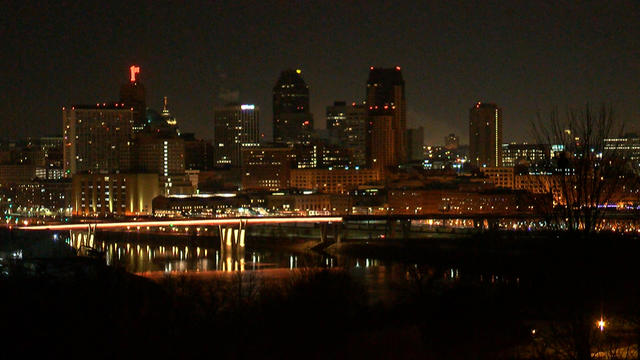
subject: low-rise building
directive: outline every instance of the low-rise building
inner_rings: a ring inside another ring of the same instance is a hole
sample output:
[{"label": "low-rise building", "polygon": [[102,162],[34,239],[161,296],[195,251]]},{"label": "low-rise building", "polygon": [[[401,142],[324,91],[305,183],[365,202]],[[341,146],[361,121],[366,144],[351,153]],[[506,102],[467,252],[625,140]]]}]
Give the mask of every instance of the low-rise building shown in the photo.
[{"label": "low-rise building", "polygon": [[74,174],[72,182],[72,203],[73,215],[82,216],[103,216],[118,215],[123,216],[152,215],[152,200],[161,193],[158,174],[145,173],[125,174]]},{"label": "low-rise building", "polygon": [[380,175],[378,170],[372,169],[293,169],[291,172],[291,188],[302,189],[315,190],[319,192],[339,194],[346,193],[355,189],[359,186],[380,181]]},{"label": "low-rise building", "polygon": [[514,189],[514,180],[515,176],[514,167],[483,167],[479,169],[496,187],[501,188]]},{"label": "low-rise building", "polygon": [[10,203],[12,212],[27,214],[33,216],[70,215],[71,193],[71,179],[50,180],[34,179],[33,181],[23,182],[0,187],[2,194],[5,199],[11,199]]},{"label": "low-rise building", "polygon": [[164,196],[160,196],[153,199],[153,212],[154,216],[167,217],[214,217],[237,216],[242,215],[244,209],[249,209],[247,204],[252,203],[248,196],[240,195],[233,193],[219,193],[215,194],[178,195]]}]

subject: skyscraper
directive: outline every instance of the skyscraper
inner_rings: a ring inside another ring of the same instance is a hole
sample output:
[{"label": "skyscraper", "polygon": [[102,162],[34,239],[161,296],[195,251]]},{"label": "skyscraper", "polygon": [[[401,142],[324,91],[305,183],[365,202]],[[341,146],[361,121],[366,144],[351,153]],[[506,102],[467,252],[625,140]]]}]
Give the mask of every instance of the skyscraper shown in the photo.
[{"label": "skyscraper", "polygon": [[130,74],[129,81],[121,86],[120,91],[120,102],[124,103],[125,107],[132,108],[134,120],[133,129],[134,133],[142,130],[145,124],[146,110],[146,92],[143,84],[139,80],[140,67],[133,65],[130,68]]},{"label": "skyscraper", "polygon": [[414,129],[407,129],[406,132],[407,156],[407,160],[412,162],[419,161],[424,161],[425,158],[424,153],[424,127],[419,127]]},{"label": "skyscraper", "polygon": [[497,167],[502,166],[502,154],[501,150],[502,144],[502,109],[495,104],[477,102],[470,110],[469,135],[469,159],[474,166],[481,167]]},{"label": "skyscraper", "polygon": [[214,149],[211,143],[211,141],[202,139],[196,139],[195,134],[193,133],[181,133],[181,137],[183,138],[185,146],[185,170],[194,170],[207,171],[213,169],[214,159]]},{"label": "skyscraper", "polygon": [[367,112],[364,105],[359,105],[354,102],[348,105],[343,101],[335,101],[333,106],[328,106],[326,112],[327,129],[329,130],[331,137],[335,139],[338,144],[351,152],[351,166],[366,166],[366,144],[367,122]]},{"label": "skyscraper", "polygon": [[229,165],[239,169],[242,165],[242,148],[253,147],[258,146],[260,134],[259,133],[259,108],[251,104],[232,104],[222,107],[216,108],[214,112],[214,131],[215,165]]},{"label": "skyscraper", "polygon": [[288,146],[282,146],[273,145],[269,146],[261,146],[257,148],[247,148],[243,150],[242,181],[242,188],[245,190],[262,190],[275,191],[289,188],[290,184],[290,174],[293,163],[294,151],[292,147]]},{"label": "skyscraper", "polygon": [[70,108],[63,108],[62,112],[63,118],[63,139],[64,143],[63,162],[65,176],[70,176],[77,173],[105,173],[130,171],[131,167],[132,126],[134,122],[134,111],[122,103],[103,104],[92,105],[77,105]]},{"label": "skyscraper", "polygon": [[344,146],[351,150],[352,158],[352,165],[363,167],[367,165],[366,149],[367,127],[367,110],[364,105],[353,103],[347,109],[344,135]]},{"label": "skyscraper", "polygon": [[329,137],[337,139],[341,137],[344,130],[346,119],[346,108],[347,110],[346,102],[342,101],[334,101],[334,105],[326,107],[326,127],[329,132]]},{"label": "skyscraper", "polygon": [[301,76],[301,70],[295,70],[289,69],[282,72],[273,89],[273,136],[274,142],[291,144],[298,143],[309,143],[313,129],[313,118],[309,111],[309,88]]},{"label": "skyscraper", "polygon": [[406,142],[405,138],[406,122],[406,107],[404,83],[400,67],[391,68],[377,68],[371,67],[367,83],[366,104],[368,111],[367,149],[368,166],[382,170],[394,167],[406,161]]}]

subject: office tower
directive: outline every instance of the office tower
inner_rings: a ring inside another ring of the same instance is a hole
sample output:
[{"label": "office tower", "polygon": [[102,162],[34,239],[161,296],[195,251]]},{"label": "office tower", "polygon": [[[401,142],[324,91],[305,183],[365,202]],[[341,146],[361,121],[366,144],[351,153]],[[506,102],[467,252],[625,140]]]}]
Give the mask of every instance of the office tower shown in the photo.
[{"label": "office tower", "polygon": [[621,159],[629,159],[634,170],[640,169],[640,136],[635,133],[628,133],[623,136],[614,138],[604,139],[604,147],[605,153],[613,154]]},{"label": "office tower", "polygon": [[326,128],[329,132],[329,137],[333,139],[339,139],[340,142],[343,138],[343,134],[346,123],[346,117],[347,107],[346,102],[342,101],[335,101],[333,105],[326,108]]},{"label": "office tower", "polygon": [[63,137],[41,137],[39,140],[39,146],[44,155],[44,169],[40,169],[44,176],[39,176],[40,178],[47,179],[59,179],[64,177],[63,166]]},{"label": "office tower", "polygon": [[242,177],[242,188],[245,190],[260,190],[275,191],[289,188],[290,184],[290,174],[293,162],[295,156],[293,148],[289,146],[267,146],[263,145],[256,148],[247,148],[243,149]]},{"label": "office tower", "polygon": [[481,167],[491,167],[502,166],[502,154],[501,150],[502,142],[502,109],[495,104],[477,102],[470,110],[469,135],[469,159],[474,166]]},{"label": "office tower", "polygon": [[366,104],[368,111],[367,152],[368,166],[383,170],[394,167],[406,161],[406,143],[405,139],[406,121],[406,107],[404,83],[400,67],[390,68],[377,68],[371,67],[367,83]]},{"label": "office tower", "polygon": [[363,167],[367,165],[367,145],[366,141],[367,137],[367,110],[364,105],[353,103],[347,109],[347,116],[343,134],[344,138],[343,143],[345,147],[351,151],[352,161],[352,165],[355,166]]},{"label": "office tower", "polygon": [[259,109],[256,105],[245,104],[241,105],[237,104],[230,104],[223,107],[216,108],[214,112],[214,133],[215,155],[215,164],[218,166],[230,166],[239,169],[242,165],[242,149],[248,147],[254,147],[258,146],[259,140]]},{"label": "office tower", "polygon": [[424,127],[419,127],[414,129],[406,129],[406,139],[407,147],[406,151],[409,162],[424,161]]},{"label": "office tower", "polygon": [[180,185],[184,182],[185,172],[185,151],[184,140],[175,134],[151,132],[143,131],[136,136],[134,153],[136,160],[136,170],[143,173],[155,173],[159,175],[159,179],[162,184],[164,194],[171,194],[173,189],[174,185]]},{"label": "office tower", "polygon": [[457,136],[453,133],[450,134],[446,136],[445,137],[444,142],[445,144],[445,148],[449,150],[453,150],[457,149],[460,145],[458,136]]},{"label": "office tower", "polygon": [[340,101],[335,101],[333,106],[327,106],[327,128],[332,139],[341,146],[350,151],[351,155],[350,166],[366,166],[366,146],[367,124],[367,111],[364,105],[359,105],[354,102],[348,105],[344,102]]},{"label": "office tower", "polygon": [[92,105],[77,105],[70,108],[63,108],[62,112],[63,118],[63,139],[64,143],[63,164],[65,176],[71,176],[77,173],[98,173],[127,172],[131,167],[131,153],[134,117],[134,111],[123,103],[103,104]]},{"label": "office tower", "polygon": [[502,144],[502,166],[507,167],[513,167],[517,165],[533,166],[545,164],[550,158],[550,147],[542,144],[510,143],[508,144]]},{"label": "office tower", "polygon": [[324,141],[314,140],[309,144],[296,144],[292,146],[295,157],[293,164],[293,168],[349,168],[352,164],[352,159],[350,150],[342,146],[327,143]]},{"label": "office tower", "polygon": [[214,163],[214,148],[210,141],[201,139],[196,139],[194,133],[182,133],[181,136],[184,141],[185,149],[185,170],[198,170],[203,171],[212,170]]},{"label": "office tower", "polygon": [[134,65],[130,66],[130,74],[129,81],[121,86],[120,91],[120,103],[123,103],[127,108],[131,108],[133,111],[134,123],[132,128],[135,133],[140,131],[144,128],[146,121],[146,92],[143,84],[139,80],[140,68]]},{"label": "office tower", "polygon": [[295,70],[289,69],[282,72],[273,89],[273,140],[277,143],[286,143],[290,144],[299,143],[308,143],[311,138],[311,134],[313,130],[313,118],[310,113],[309,100],[309,88],[301,76],[301,70]]}]

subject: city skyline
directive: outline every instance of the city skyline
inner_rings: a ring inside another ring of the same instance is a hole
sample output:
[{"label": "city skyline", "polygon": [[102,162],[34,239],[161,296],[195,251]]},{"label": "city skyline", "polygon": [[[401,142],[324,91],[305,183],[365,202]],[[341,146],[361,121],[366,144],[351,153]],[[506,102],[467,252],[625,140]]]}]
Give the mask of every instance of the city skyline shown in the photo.
[{"label": "city skyline", "polygon": [[[98,9],[82,4],[71,5],[47,4],[32,7],[27,4],[2,4],[7,39],[4,43],[0,91],[6,94],[0,102],[0,109],[7,119],[0,128],[7,138],[59,134],[60,107],[72,104],[115,100],[121,84],[127,81],[130,64],[140,65],[140,79],[145,85],[150,108],[161,109],[164,95],[172,100],[172,110],[184,131],[200,133],[212,139],[213,108],[230,98],[259,106],[269,115],[272,87],[283,68],[299,68],[310,88],[311,111],[319,128],[324,128],[324,109],[338,99],[350,103],[364,100],[363,86],[370,66],[383,67],[402,66],[406,83],[407,127],[426,127],[425,143],[439,145],[446,134],[455,133],[466,143],[469,106],[478,101],[498,103],[504,110],[504,142],[528,140],[528,125],[538,110],[544,113],[554,108],[581,107],[586,101],[612,103],[620,119],[628,121],[630,130],[636,130],[640,111],[637,61],[639,25],[633,19],[639,15],[640,4],[621,1],[602,5],[541,4],[500,6],[487,3],[481,9],[470,5],[396,4],[391,6],[380,3],[321,4],[312,2],[294,7],[270,3],[259,5],[246,3],[170,5],[155,8],[144,4],[116,4],[108,9]],[[226,12],[243,14],[240,24],[219,15],[213,23],[210,16]],[[265,117],[260,130],[271,138],[271,118]],[[82,15],[82,26],[68,25],[65,18]],[[128,21],[142,15],[143,20]],[[373,31],[385,27],[390,31]]]}]

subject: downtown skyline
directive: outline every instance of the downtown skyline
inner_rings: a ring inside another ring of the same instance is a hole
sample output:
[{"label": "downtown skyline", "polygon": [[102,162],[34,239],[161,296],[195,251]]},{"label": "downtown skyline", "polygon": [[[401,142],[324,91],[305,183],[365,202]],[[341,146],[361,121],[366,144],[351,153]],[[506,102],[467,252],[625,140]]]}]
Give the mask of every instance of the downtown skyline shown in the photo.
[{"label": "downtown skyline", "polygon": [[[205,138],[213,138],[213,109],[235,93],[239,102],[256,104],[267,114],[271,113],[271,91],[282,69],[299,68],[310,89],[310,104],[316,128],[324,128],[325,109],[336,100],[361,102],[365,97],[368,68],[401,66],[406,81],[407,127],[425,127],[425,144],[441,144],[445,135],[454,132],[466,143],[468,138],[468,108],[477,101],[496,103],[504,109],[504,141],[531,141],[528,125],[538,110],[544,113],[554,108],[581,107],[586,102],[609,102],[631,130],[638,130],[640,99],[638,52],[639,25],[632,20],[639,15],[639,4],[626,0],[603,5],[541,4],[498,5],[492,2],[479,7],[467,5],[394,4],[354,2],[347,4],[308,3],[289,7],[278,3],[190,4],[153,7],[145,3],[117,4],[105,10],[85,4],[62,5],[44,3],[39,6],[3,4],[7,41],[2,43],[3,53],[0,89],[4,95],[0,107],[6,119],[0,127],[7,138],[59,133],[61,106],[117,99],[118,88],[129,79],[127,69],[132,63],[141,67],[140,79],[147,89],[148,107],[161,110],[163,96],[167,96],[183,132],[198,132]],[[263,116],[259,129],[271,139],[272,116]],[[78,18],[81,26],[69,24],[69,18]]]}]

